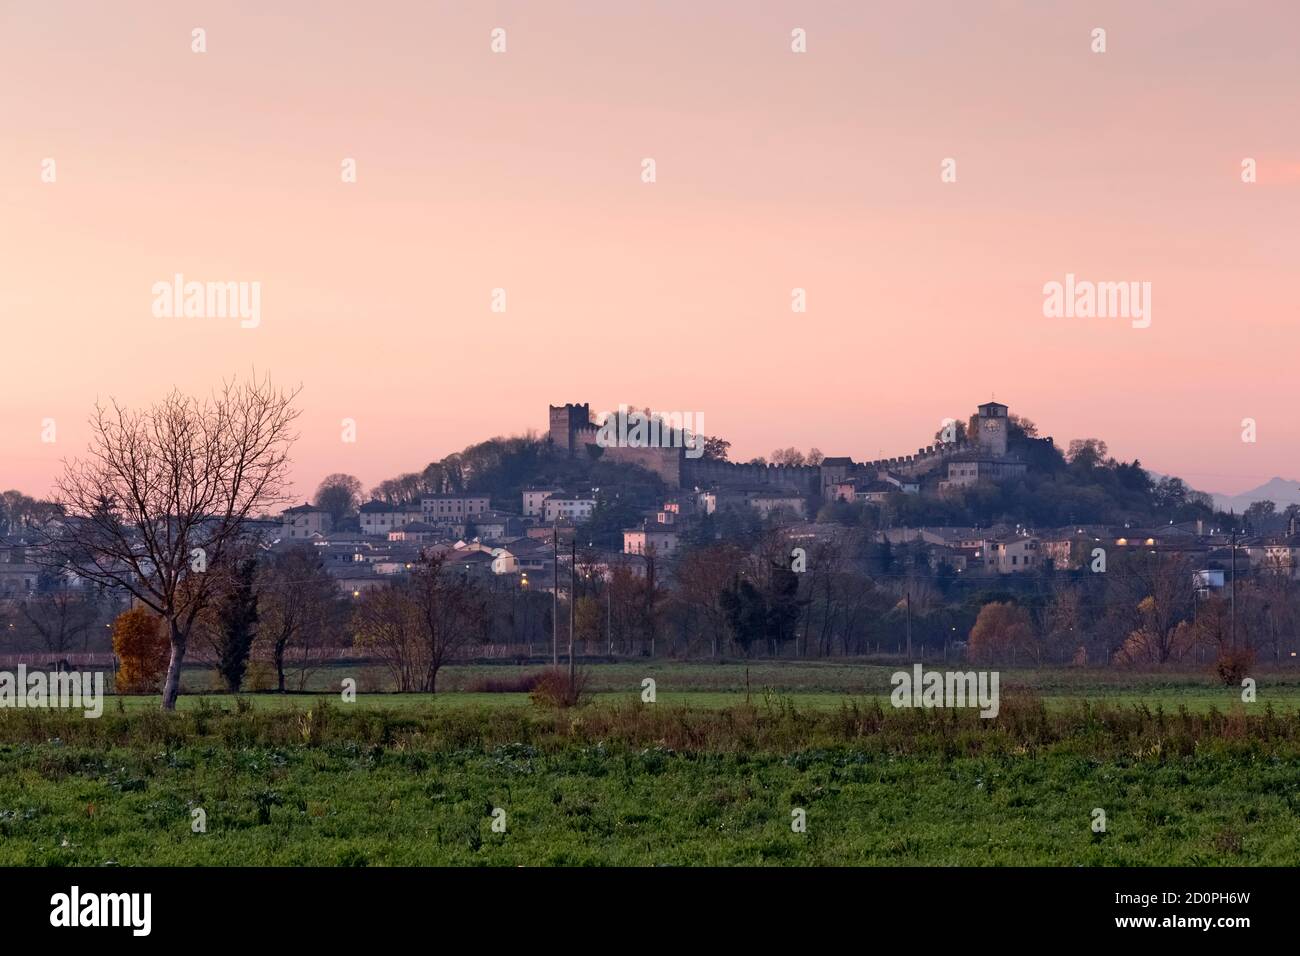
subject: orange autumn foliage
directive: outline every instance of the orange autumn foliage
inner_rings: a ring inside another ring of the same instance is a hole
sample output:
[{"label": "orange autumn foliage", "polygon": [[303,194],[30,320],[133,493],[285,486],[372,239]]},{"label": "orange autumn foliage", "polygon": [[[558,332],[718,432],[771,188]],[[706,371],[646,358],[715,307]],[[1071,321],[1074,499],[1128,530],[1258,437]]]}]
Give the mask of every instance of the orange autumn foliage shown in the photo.
[{"label": "orange autumn foliage", "polygon": [[114,622],[112,644],[119,663],[116,685],[118,693],[156,693],[168,666],[170,651],[170,643],[163,627],[161,617],[142,607],[136,607],[122,613]]}]

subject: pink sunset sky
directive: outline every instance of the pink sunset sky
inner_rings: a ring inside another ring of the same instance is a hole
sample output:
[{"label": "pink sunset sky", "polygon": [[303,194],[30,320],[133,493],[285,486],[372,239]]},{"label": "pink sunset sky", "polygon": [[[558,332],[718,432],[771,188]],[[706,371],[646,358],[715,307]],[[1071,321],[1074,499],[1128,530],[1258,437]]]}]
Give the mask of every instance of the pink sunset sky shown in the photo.
[{"label": "pink sunset sky", "polygon": [[[85,449],[87,416],[96,398],[146,405],[174,386],[196,393],[253,368],[303,388],[294,475],[303,496],[329,471],[351,472],[369,486],[493,435],[545,429],[548,402],[699,412],[742,460],[790,445],[861,459],[915,452],[947,416],[964,417],[993,395],[1058,440],[1100,436],[1115,454],[1214,491],[1237,493],[1276,475],[1300,479],[1300,327],[1295,290],[1300,237],[1300,4],[1280,2],[577,2],[8,2],[0,4],[0,356],[0,486],[45,495],[63,459]],[[1128,319],[1043,317],[1043,285],[1069,274],[1088,280],[1151,282],[1152,327],[1135,330]],[[244,330],[235,318],[155,318],[151,287],[179,272],[188,280],[261,282],[261,325]],[[357,420],[357,443],[341,442],[341,419]],[[793,288],[807,289],[807,313],[791,312]],[[494,27],[506,29],[507,53],[490,51]],[[206,30],[207,53],[191,52],[191,30]],[[793,29],[807,30],[807,53],[791,52]],[[1242,159],[1256,160],[1258,182],[1242,183]],[[507,289],[506,313],[489,311],[496,287]],[[1240,440],[1245,417],[1257,420],[1258,442]],[[957,182],[941,183],[941,162],[956,159]],[[356,159],[357,183],[341,182],[343,159]],[[641,182],[642,158],[655,159],[657,182]],[[42,443],[42,420],[55,419],[58,440]],[[1091,51],[1095,27],[1106,29],[1106,53]],[[55,159],[56,182],[42,182],[44,159]]]}]

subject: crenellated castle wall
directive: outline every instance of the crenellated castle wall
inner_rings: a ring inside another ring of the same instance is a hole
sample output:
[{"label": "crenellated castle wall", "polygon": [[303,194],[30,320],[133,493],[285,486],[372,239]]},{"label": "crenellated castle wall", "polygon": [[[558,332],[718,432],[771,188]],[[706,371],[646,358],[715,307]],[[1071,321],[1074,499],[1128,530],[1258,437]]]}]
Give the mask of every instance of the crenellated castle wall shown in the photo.
[{"label": "crenellated castle wall", "polygon": [[808,495],[821,494],[820,481],[821,470],[819,466],[799,466],[741,463],[701,459],[682,459],[682,485],[708,487],[715,484],[726,486],[759,485],[791,488]]},{"label": "crenellated castle wall", "polygon": [[917,454],[864,462],[856,467],[865,472],[877,473],[884,471],[890,471],[909,477],[919,477],[932,471],[954,455],[978,450],[978,446],[968,441],[935,444],[918,449]]},{"label": "crenellated castle wall", "polygon": [[[830,499],[832,485],[847,478],[873,478],[886,471],[912,478],[920,478],[940,468],[954,455],[982,450],[977,442],[963,441],[924,446],[911,455],[844,464],[846,459],[832,459],[835,463],[810,466],[740,463],[690,458],[679,448],[639,448],[613,447],[604,449],[602,454],[608,460],[636,464],[658,474],[672,487],[722,487],[765,486],[793,489],[806,495]],[[569,403],[561,406],[549,406],[549,436],[557,447],[573,454],[595,441],[596,425],[592,422],[588,403]]]}]

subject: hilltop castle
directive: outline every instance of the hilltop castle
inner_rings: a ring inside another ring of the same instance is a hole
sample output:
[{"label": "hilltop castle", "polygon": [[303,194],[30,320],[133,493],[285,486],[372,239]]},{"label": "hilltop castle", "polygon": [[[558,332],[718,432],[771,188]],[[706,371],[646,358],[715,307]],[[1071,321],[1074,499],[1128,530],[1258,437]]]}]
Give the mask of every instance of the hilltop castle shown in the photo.
[{"label": "hilltop castle", "polygon": [[549,405],[549,428],[548,437],[555,447],[572,455],[585,445],[595,443],[598,426],[592,419],[588,403],[575,404],[571,403],[561,406]]},{"label": "hilltop castle", "polygon": [[[954,440],[919,448],[915,454],[858,463],[847,457],[825,458],[820,464],[799,466],[747,464],[688,457],[680,447],[603,447],[598,454],[609,460],[638,465],[659,475],[671,488],[769,486],[791,490],[827,501],[863,496],[858,490],[888,484],[905,491],[927,485],[940,492],[985,481],[1003,481],[1025,473],[1028,463],[1009,450],[1010,428],[1008,406],[995,402],[979,404],[970,432],[960,441],[954,428]],[[596,445],[598,426],[592,419],[588,403],[549,406],[549,440],[555,448],[572,456]]]}]

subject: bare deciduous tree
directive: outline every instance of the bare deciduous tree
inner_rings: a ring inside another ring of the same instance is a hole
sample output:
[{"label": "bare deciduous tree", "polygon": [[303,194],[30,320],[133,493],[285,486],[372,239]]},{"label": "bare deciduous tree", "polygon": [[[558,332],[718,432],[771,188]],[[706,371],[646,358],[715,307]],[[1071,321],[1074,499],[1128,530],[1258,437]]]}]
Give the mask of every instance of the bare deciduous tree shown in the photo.
[{"label": "bare deciduous tree", "polygon": [[1184,555],[1137,552],[1126,556],[1107,576],[1116,598],[1117,611],[1131,624],[1128,637],[1119,655],[1126,661],[1140,660],[1163,664],[1180,656],[1189,646],[1186,629],[1178,627],[1191,615],[1193,603],[1193,580],[1192,565]]},{"label": "bare deciduous tree", "polygon": [[712,544],[701,548],[691,549],[684,554],[674,573],[678,588],[678,598],[708,637],[711,656],[716,658],[722,650],[728,633],[727,616],[721,602],[722,593],[736,576],[743,564],[745,556],[741,549],[732,544]]},{"label": "bare deciduous tree", "polygon": [[46,593],[35,595],[19,604],[18,610],[24,621],[39,638],[45,650],[58,654],[70,651],[75,643],[80,642],[84,651],[92,628],[100,620],[100,610],[88,595],[61,582],[59,586]]},{"label": "bare deciduous tree", "polygon": [[122,588],[165,620],[171,647],[169,667],[163,689],[162,709],[173,710],[179,693],[181,669],[193,624],[210,602],[216,589],[208,569],[222,568],[230,550],[250,536],[249,517],[287,500],[289,455],[297,412],[292,405],[298,391],[274,388],[268,378],[230,381],[203,400],[175,391],[145,410],[132,410],[115,403],[97,406],[90,422],[92,434],[86,457],[67,462],[55,488],[66,519],[45,534],[48,561],[101,585]]},{"label": "bare deciduous tree", "polygon": [[313,504],[329,513],[334,523],[338,524],[346,517],[354,513],[361,503],[362,485],[359,479],[345,473],[333,473],[324,478],[316,490]]},{"label": "bare deciduous tree", "polygon": [[292,645],[298,650],[304,665],[310,657],[312,639],[331,629],[334,606],[337,602],[338,589],[324,567],[321,557],[311,547],[300,547],[277,555],[262,567],[259,595],[260,628],[271,649],[280,693],[285,693],[285,651]]},{"label": "bare deciduous tree", "polygon": [[470,640],[480,635],[486,617],[485,599],[473,582],[444,563],[442,557],[431,557],[414,568],[407,579],[368,591],[359,602],[354,621],[356,644],[372,650],[384,661],[393,677],[399,691],[436,692],[436,682],[439,670],[458,655]]}]

